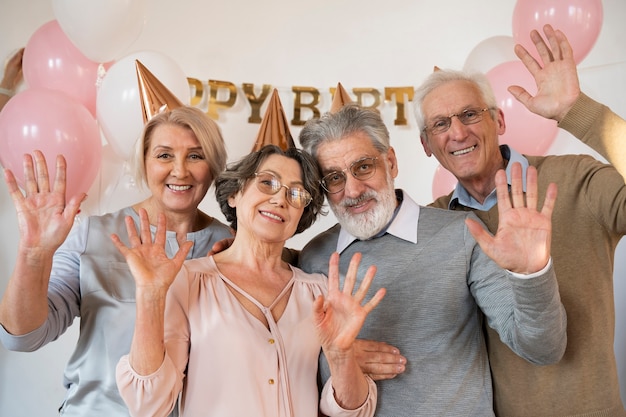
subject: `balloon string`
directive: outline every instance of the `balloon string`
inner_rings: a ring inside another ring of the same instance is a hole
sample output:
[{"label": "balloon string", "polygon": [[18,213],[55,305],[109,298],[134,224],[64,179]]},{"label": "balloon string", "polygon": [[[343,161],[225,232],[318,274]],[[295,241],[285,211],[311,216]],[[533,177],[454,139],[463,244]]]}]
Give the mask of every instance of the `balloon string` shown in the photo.
[{"label": "balloon string", "polygon": [[102,82],[103,79],[106,74],[106,70],[103,64],[101,62],[98,66],[97,74],[96,87],[98,88],[101,86]]}]

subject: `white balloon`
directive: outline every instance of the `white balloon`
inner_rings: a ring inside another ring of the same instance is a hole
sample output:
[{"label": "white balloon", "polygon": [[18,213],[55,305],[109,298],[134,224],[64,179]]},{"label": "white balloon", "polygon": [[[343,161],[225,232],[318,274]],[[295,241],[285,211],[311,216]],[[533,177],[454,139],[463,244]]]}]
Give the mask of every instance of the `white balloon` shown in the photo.
[{"label": "white balloon", "polygon": [[109,145],[102,146],[102,161],[99,173],[88,193],[88,198],[81,206],[81,217],[86,217],[92,215],[101,215],[113,212],[125,207],[133,205],[145,199],[150,196],[150,191],[146,185],[136,183],[133,174],[131,164],[122,160],[115,154]]},{"label": "white balloon", "polygon": [[515,41],[512,36],[494,36],[484,40],[475,46],[466,59],[463,70],[477,72],[486,73],[493,68],[502,63],[512,61],[517,61],[518,59],[514,52]]},{"label": "white balloon", "polygon": [[140,136],[144,126],[135,61],[139,61],[184,104],[190,104],[190,88],[185,73],[173,59],[161,53],[150,51],[141,51],[126,56],[113,64],[103,78],[97,93],[96,104],[97,119],[107,141],[118,156],[126,161],[131,157],[135,142]]},{"label": "white balloon", "polygon": [[86,57],[95,62],[103,63],[112,61],[122,56],[137,39],[141,33],[145,24],[146,0],[52,0],[54,14],[63,31],[72,42]]}]

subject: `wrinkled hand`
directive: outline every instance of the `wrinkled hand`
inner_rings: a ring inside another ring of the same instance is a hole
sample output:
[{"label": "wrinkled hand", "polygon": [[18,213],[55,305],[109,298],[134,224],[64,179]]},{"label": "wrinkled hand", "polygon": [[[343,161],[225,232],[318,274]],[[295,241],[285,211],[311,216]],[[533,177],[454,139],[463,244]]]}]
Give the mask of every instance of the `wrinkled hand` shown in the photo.
[{"label": "wrinkled hand", "polygon": [[125,258],[138,287],[160,290],[167,290],[175,278],[193,244],[191,241],[184,242],[171,260],[165,252],[166,234],[166,223],[165,216],[161,213],[158,217],[154,241],[151,234],[148,216],[145,209],[139,209],[140,221],[140,231],[139,235],[132,217],[128,216],[125,220],[129,239],[130,247],[126,246],[116,234],[110,236],[116,247]]},{"label": "wrinkled hand", "polygon": [[357,361],[363,373],[367,374],[374,380],[385,380],[394,378],[399,374],[405,371],[406,358],[400,354],[399,349],[384,342],[361,339],[356,339],[354,343],[354,350]]},{"label": "wrinkled hand", "polygon": [[490,257],[501,267],[517,273],[526,274],[537,272],[546,266],[550,257],[552,223],[551,218],[557,194],[556,184],[551,183],[547,190],[543,206],[541,211],[537,211],[537,170],[531,166],[527,169],[526,190],[525,199],[522,184],[522,171],[520,163],[513,163],[511,171],[512,179],[510,197],[505,173],[502,169],[495,175],[498,202],[499,224],[495,236],[491,236],[479,223],[471,219],[467,219],[466,223],[470,231],[485,253]]},{"label": "wrinkled hand", "polygon": [[511,86],[507,89],[512,95],[532,112],[546,118],[561,121],[574,104],[580,93],[580,89],[576,66],[571,46],[565,35],[559,30],[555,30],[549,25],[545,25],[543,30],[549,43],[549,47],[537,31],[533,30],[530,35],[542,62],[538,63],[528,52],[524,47],[519,44],[515,46],[515,53],[524,64],[535,80],[537,87],[537,93],[533,96],[520,86]]},{"label": "wrinkled hand", "polygon": [[326,297],[321,296],[316,299],[313,308],[314,320],[322,346],[327,357],[334,355],[342,356],[351,349],[354,342],[368,314],[375,308],[385,295],[385,289],[381,288],[376,293],[368,302],[362,305],[376,272],[376,267],[371,265],[356,292],[352,294],[355,286],[358,267],[361,259],[361,254],[357,253],[352,258],[345,279],[343,289],[339,289],[339,253],[332,253],[329,264],[328,285],[329,289]]},{"label": "wrinkled hand", "polygon": [[52,191],[50,187],[50,181],[45,157],[41,151],[35,150],[33,156],[26,154],[23,159],[24,177],[24,195],[19,188],[15,176],[9,169],[5,170],[5,180],[17,213],[18,226],[20,234],[20,248],[24,250],[48,253],[53,253],[64,241],[72,228],[75,217],[79,210],[80,205],[87,195],[83,193],[73,196],[66,205],[66,162],[63,156],[59,155],[56,159],[56,173]]}]

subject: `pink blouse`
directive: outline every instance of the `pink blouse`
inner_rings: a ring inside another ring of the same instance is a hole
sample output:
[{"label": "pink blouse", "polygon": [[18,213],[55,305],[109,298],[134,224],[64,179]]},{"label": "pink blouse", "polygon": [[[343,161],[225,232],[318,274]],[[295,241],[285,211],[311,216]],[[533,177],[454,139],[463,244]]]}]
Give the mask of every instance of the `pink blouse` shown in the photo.
[{"label": "pink blouse", "polygon": [[[292,266],[293,277],[275,302],[279,300],[292,288],[287,307],[277,323],[271,313],[272,306],[264,307],[219,272],[212,256],[187,261],[168,292],[165,313],[165,338],[166,354],[162,365],[153,375],[141,376],[135,373],[130,366],[127,355],[121,358],[117,367],[117,382],[121,395],[134,416],[166,416],[172,410],[181,391],[180,416],[215,416],[318,417],[318,403],[323,414],[334,416],[366,417],[374,415],[377,394],[374,382],[369,379],[369,395],[364,404],[356,410],[344,410],[335,402],[330,378],[326,383],[320,400],[317,383],[317,367],[321,346],[317,339],[312,316],[312,306],[316,297],[327,292],[327,280],[323,274],[308,274]],[[232,287],[259,307],[265,314],[269,329],[245,309],[227,287]]]}]

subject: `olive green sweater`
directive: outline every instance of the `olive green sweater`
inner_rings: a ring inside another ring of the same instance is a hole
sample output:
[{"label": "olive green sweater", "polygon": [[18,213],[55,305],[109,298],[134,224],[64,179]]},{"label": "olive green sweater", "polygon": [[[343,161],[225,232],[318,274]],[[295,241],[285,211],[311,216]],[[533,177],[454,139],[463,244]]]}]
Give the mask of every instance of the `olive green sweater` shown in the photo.
[{"label": "olive green sweater", "polygon": [[[606,107],[582,94],[577,102],[559,125],[595,150],[614,165],[606,165],[587,155],[539,156],[526,156],[530,164],[538,169],[539,201],[543,201],[547,185],[551,182],[558,184],[558,195],[553,217],[552,256],[562,299],[568,318],[568,344],[564,357],[558,364],[546,366],[533,365],[516,355],[500,341],[494,330],[486,329],[494,389],[495,412],[500,417],[526,416],[531,417],[625,417],[626,412],[621,401],[614,350],[615,313],[613,287],[614,254],[617,244],[626,231],[626,146],[626,122]],[[487,212],[475,211],[493,233],[497,229],[498,215],[496,206]],[[449,195],[438,199],[431,205],[442,208],[449,208]],[[458,204],[454,210],[472,210]]]}]

